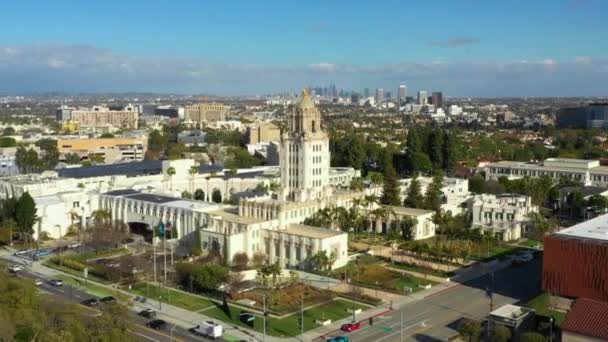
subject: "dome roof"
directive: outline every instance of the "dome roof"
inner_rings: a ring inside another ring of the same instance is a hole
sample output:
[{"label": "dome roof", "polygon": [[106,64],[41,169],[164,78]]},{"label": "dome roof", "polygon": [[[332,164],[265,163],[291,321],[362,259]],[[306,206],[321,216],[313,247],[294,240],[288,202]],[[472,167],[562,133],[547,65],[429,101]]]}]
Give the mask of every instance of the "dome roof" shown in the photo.
[{"label": "dome roof", "polygon": [[300,100],[296,105],[297,109],[301,109],[301,110],[314,108],[315,107],[314,103],[310,98],[306,89],[304,89],[302,93],[302,96]]}]

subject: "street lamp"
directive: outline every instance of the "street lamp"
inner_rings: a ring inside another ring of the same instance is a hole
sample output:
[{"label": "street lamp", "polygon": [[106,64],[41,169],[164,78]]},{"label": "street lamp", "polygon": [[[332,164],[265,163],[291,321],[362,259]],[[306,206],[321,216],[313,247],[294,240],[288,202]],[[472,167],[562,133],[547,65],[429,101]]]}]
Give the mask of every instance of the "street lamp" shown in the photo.
[{"label": "street lamp", "polygon": [[160,295],[158,296],[159,304],[159,311],[162,311],[162,295]]},{"label": "street lamp", "polygon": [[554,318],[552,315],[549,319],[550,325],[550,329],[549,342],[552,342],[553,340],[553,335],[552,331],[553,329]]}]

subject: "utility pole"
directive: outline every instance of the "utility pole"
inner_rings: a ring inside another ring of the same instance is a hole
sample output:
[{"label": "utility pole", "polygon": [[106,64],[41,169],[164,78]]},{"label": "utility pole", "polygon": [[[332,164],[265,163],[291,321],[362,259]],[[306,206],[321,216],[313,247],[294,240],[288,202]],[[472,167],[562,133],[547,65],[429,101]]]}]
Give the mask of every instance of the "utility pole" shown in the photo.
[{"label": "utility pole", "polygon": [[156,259],[155,240],[155,234],[153,233],[152,241],[153,247],[153,281],[156,286],[157,280],[157,276],[156,274],[157,270],[156,263]]},{"label": "utility pole", "polygon": [[302,342],[304,341],[303,337],[304,329],[304,297],[302,294],[301,299],[301,318],[300,316],[301,322],[301,340]]},{"label": "utility pole", "polygon": [[404,335],[403,332],[403,311],[400,311],[400,342],[403,342]]},{"label": "utility pole", "polygon": [[264,294],[263,297],[263,341],[265,342],[266,340],[266,294]]}]

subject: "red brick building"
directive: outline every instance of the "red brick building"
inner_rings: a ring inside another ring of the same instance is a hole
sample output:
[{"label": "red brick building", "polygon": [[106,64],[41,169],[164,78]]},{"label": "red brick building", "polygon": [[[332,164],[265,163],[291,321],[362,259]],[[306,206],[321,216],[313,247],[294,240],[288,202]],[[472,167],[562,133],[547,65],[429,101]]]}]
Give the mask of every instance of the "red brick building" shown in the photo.
[{"label": "red brick building", "polygon": [[583,297],[608,302],[608,213],[561,231],[545,238],[544,247],[542,285],[544,290],[553,294],[565,297],[574,298]]}]

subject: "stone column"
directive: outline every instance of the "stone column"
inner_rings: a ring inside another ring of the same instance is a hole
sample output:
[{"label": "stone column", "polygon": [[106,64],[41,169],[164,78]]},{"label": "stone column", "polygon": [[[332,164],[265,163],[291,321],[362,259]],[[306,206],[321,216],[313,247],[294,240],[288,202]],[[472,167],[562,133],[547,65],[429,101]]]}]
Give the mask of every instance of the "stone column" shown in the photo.
[{"label": "stone column", "polygon": [[279,234],[279,238],[278,242],[279,248],[279,264],[282,266],[280,267],[284,267],[285,263],[285,240],[284,242],[283,234]]}]

